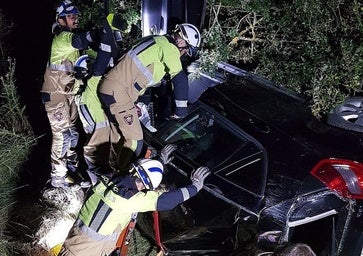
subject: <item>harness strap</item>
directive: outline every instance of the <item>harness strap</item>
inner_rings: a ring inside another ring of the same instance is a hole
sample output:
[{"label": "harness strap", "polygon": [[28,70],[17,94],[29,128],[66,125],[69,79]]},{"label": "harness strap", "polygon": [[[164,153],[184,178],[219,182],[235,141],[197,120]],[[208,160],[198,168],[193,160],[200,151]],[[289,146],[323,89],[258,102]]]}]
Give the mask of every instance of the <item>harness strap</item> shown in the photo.
[{"label": "harness strap", "polygon": [[[131,215],[131,219],[127,227],[124,228],[120,234],[116,243],[116,247],[111,254],[112,256],[114,252],[119,252],[118,256],[127,256],[128,251],[128,247],[131,237],[131,236],[136,225],[137,217],[138,213],[134,213]],[[149,158],[152,156],[152,152],[149,148],[145,155],[145,158]],[[159,239],[157,239],[158,245],[160,244],[161,246],[159,230],[158,232],[159,236],[158,234]],[[154,227],[155,225],[155,216],[154,218]],[[109,183],[109,179],[105,182]],[[157,223],[158,229],[159,227],[159,223]],[[156,210],[154,213],[158,213]]]},{"label": "harness strap", "polygon": [[137,215],[137,213],[133,213],[131,217],[131,219],[127,227],[124,228],[120,234],[116,243],[116,244],[115,248],[111,254],[111,255],[115,255],[114,254],[112,253],[117,252],[120,254],[115,254],[121,256],[127,256],[128,250],[128,246],[130,242],[131,236],[136,225]]},{"label": "harness strap", "polygon": [[163,245],[161,241],[160,230],[159,216],[159,212],[158,211],[154,211],[153,214],[153,222],[154,236],[157,244],[161,250],[160,255],[163,255],[164,251],[164,249]]},{"label": "harness strap", "polygon": [[120,256],[127,256],[128,251],[128,247],[131,237],[131,236],[136,225],[136,223],[137,213],[133,213],[132,216],[131,220],[127,228],[125,237],[122,245],[121,246],[121,251]]}]

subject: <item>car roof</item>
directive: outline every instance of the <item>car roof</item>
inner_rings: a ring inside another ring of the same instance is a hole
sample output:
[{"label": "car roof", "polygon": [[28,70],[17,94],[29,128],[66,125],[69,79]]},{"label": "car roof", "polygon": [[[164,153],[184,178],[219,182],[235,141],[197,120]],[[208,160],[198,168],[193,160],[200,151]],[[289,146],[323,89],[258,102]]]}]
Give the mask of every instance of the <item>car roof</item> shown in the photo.
[{"label": "car roof", "polygon": [[[363,149],[361,141],[363,137],[361,133],[337,128],[324,123],[324,119],[320,120],[314,117],[305,100],[292,92],[281,88],[264,79],[257,80],[244,76],[236,76],[232,78],[228,78],[222,83],[215,87],[209,89],[201,96],[201,100],[211,106],[218,109],[219,104],[223,106],[223,111],[230,111],[228,119],[240,126],[242,129],[251,131],[254,137],[264,144],[263,138],[268,138],[271,133],[271,129],[279,133],[280,138],[284,136],[294,142],[309,147],[313,147],[320,157],[346,158],[358,161],[362,159],[361,153]],[[254,79],[257,76],[252,75]],[[218,102],[212,102],[217,99]]]}]

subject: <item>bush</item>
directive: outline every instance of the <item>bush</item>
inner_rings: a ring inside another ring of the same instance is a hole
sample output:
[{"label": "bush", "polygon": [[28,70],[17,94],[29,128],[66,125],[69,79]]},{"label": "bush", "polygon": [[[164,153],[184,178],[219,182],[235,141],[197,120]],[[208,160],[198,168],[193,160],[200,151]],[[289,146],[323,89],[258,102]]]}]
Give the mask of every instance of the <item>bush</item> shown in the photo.
[{"label": "bush", "polygon": [[8,237],[6,235],[9,223],[9,214],[15,203],[15,193],[17,188],[18,176],[22,165],[26,160],[31,148],[35,143],[35,139],[31,127],[24,114],[24,109],[19,103],[19,99],[16,91],[14,74],[15,64],[9,62],[10,69],[5,77],[0,77],[0,87],[1,91],[0,102],[0,130],[0,221],[0,254],[4,256],[12,255]]},{"label": "bush", "polygon": [[[227,52],[227,56],[220,54],[212,54],[216,57],[213,61],[221,60],[238,63],[242,66],[255,67],[252,71],[283,86],[290,88],[306,97],[307,101],[316,117],[321,117],[329,111],[332,107],[346,98],[361,93],[363,78],[363,10],[363,4],[357,0],[334,0],[330,1],[300,0],[289,1],[273,0],[250,1],[246,0],[209,0],[207,20],[204,41],[204,53],[213,52],[210,48],[214,46],[220,52]],[[210,69],[210,64],[206,63],[205,71]]]}]

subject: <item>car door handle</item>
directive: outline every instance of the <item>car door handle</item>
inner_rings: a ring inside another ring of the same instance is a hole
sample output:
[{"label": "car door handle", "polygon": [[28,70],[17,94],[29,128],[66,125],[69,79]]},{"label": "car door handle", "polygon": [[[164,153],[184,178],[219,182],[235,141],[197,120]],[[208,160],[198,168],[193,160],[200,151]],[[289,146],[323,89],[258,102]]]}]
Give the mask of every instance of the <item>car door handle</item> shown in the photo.
[{"label": "car door handle", "polygon": [[255,119],[249,118],[249,122],[254,128],[262,133],[269,134],[271,130],[269,126],[263,123],[258,122],[257,124],[254,120]]}]

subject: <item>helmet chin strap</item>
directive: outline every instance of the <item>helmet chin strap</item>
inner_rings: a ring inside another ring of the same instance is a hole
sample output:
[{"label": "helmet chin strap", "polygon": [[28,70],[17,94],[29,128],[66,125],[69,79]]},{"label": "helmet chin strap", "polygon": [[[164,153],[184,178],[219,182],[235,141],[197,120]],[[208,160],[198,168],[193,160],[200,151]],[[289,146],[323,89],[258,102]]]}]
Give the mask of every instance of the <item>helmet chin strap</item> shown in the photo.
[{"label": "helmet chin strap", "polygon": [[[181,55],[187,54],[189,50],[189,47],[187,46],[183,47],[178,47],[179,51],[180,51]],[[183,50],[187,50],[185,51],[183,53]]]},{"label": "helmet chin strap", "polygon": [[132,165],[132,169],[130,169],[129,174],[130,172],[130,176],[137,176],[134,174],[137,174],[136,167],[132,162],[131,167]]}]

